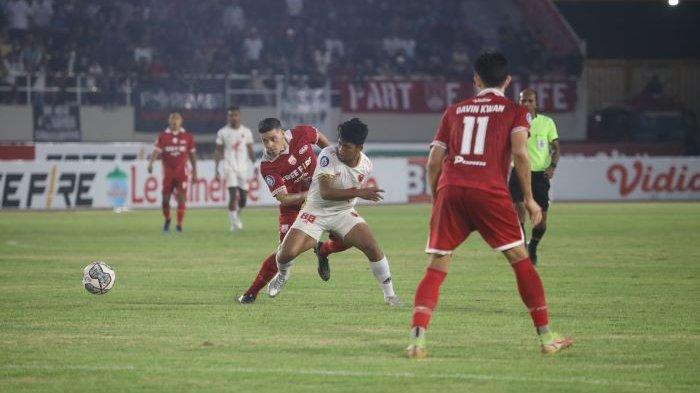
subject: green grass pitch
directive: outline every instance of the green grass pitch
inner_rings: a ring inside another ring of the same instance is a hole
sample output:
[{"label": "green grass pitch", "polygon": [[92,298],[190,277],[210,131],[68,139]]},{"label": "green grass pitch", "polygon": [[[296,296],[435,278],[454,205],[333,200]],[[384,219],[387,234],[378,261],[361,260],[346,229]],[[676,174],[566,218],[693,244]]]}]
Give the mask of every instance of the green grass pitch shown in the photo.
[{"label": "green grass pitch", "polygon": [[[457,251],[428,334],[430,358],[420,361],[404,359],[414,290],[426,267],[425,244],[429,214],[428,205],[359,207],[389,257],[397,292],[406,304],[400,309],[387,309],[367,262],[357,250],[331,256],[332,278],[326,284],[317,277],[313,252],[298,259],[288,286],[275,300],[262,293],[253,306],[236,305],[233,297],[246,289],[264,257],[277,247],[276,209],[246,209],[243,232],[230,235],[225,210],[188,210],[183,235],[160,233],[160,211],[137,211],[121,214],[104,211],[60,212],[0,212],[0,392],[357,392],[641,392],[698,391],[700,387],[700,203],[626,204],[553,204],[548,231],[539,248],[539,270],[545,285],[553,328],[576,339],[572,348],[555,357],[541,358],[531,322],[517,294],[513,274],[502,256],[490,250],[476,233]],[[93,260],[104,260],[115,268],[118,277],[112,291],[104,296],[89,295],[81,286],[82,268]]]}]

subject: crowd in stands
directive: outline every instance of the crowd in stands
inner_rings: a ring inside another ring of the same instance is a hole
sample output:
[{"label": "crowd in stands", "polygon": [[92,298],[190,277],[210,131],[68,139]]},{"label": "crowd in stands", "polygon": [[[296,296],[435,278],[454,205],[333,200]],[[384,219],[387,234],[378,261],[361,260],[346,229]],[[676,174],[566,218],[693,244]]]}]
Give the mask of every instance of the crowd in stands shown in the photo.
[{"label": "crowd in stands", "polygon": [[471,76],[471,61],[483,47],[498,47],[510,55],[515,74],[555,74],[576,75],[580,73],[582,58],[580,52],[552,53],[543,47],[522,23],[508,18],[517,10],[517,2],[499,1],[512,9],[495,20],[486,20],[493,32],[483,34],[483,21],[473,8],[475,1],[443,0],[258,0],[254,1],[222,0],[193,1],[189,0],[0,0],[0,83],[12,86],[22,74],[70,76],[79,74],[94,78],[138,77],[171,74],[242,74],[257,77],[269,75],[304,75],[321,79],[350,80],[365,76],[426,76],[462,80]]}]

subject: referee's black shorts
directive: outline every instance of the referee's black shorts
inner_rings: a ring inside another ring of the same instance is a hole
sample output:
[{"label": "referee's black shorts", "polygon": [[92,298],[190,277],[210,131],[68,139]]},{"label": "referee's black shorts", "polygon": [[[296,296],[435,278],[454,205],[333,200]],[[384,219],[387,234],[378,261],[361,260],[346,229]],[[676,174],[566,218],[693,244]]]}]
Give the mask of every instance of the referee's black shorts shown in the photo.
[{"label": "referee's black shorts", "polygon": [[[542,209],[545,213],[549,207],[549,198],[550,182],[544,172],[531,172],[531,185],[534,199]],[[524,197],[516,174],[512,169],[509,181],[509,188],[511,196],[513,202],[523,202]]]}]

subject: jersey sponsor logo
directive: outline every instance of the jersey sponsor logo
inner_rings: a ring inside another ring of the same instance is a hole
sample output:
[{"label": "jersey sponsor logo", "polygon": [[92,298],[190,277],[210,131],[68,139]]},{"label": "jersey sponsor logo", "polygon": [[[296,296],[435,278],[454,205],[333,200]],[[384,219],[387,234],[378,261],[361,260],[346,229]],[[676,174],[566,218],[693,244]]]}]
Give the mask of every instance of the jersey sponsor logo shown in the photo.
[{"label": "jersey sponsor logo", "polygon": [[288,159],[288,163],[291,165],[295,165],[297,162],[296,158],[292,155],[290,155]]},{"label": "jersey sponsor logo", "polygon": [[270,187],[274,186],[275,182],[275,180],[272,176],[268,175],[266,176],[265,177],[265,181]]},{"label": "jersey sponsor logo", "polygon": [[308,149],[308,145],[305,145],[299,149],[298,153],[301,155],[305,153]]},{"label": "jersey sponsor logo", "polygon": [[463,156],[455,156],[454,158],[454,162],[452,162],[456,165],[459,164],[463,165],[474,166],[484,167],[488,164],[487,163],[483,161],[470,160],[466,160]]},{"label": "jersey sponsor logo", "polygon": [[329,165],[329,160],[328,156],[322,156],[320,160],[320,165],[321,167],[325,167]]}]

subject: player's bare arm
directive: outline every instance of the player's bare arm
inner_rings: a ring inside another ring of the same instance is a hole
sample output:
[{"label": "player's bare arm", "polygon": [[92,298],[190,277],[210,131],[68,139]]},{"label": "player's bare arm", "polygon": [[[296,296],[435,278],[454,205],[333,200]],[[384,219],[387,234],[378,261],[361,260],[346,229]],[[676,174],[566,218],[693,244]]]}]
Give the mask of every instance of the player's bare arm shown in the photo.
[{"label": "player's bare arm", "polygon": [[349,200],[357,197],[376,202],[382,200],[383,196],[379,194],[385,191],[376,187],[340,189],[332,186],[332,182],[334,178],[332,175],[322,174],[319,179],[319,184],[321,197],[326,200],[337,201]]},{"label": "player's bare arm", "polygon": [[159,154],[159,151],[156,149],[155,151],[154,149],[149,159],[149,161],[147,169],[149,174],[152,173],[153,169],[153,165],[154,161],[158,158]]},{"label": "player's bare arm", "polygon": [[280,192],[274,196],[280,203],[280,204],[284,206],[293,205],[298,205],[304,202],[307,196],[307,192],[293,193]]},{"label": "player's bare arm", "polygon": [[431,192],[431,195],[436,195],[438,181],[442,170],[442,163],[444,159],[447,154],[447,150],[441,146],[433,145],[429,153],[428,161],[426,165],[426,171]]},{"label": "player's bare arm", "polygon": [[252,143],[248,143],[246,146],[249,159],[252,163],[255,163],[255,155]]},{"label": "player's bare arm", "polygon": [[533,225],[537,225],[541,221],[542,213],[540,206],[535,201],[533,197],[531,185],[531,169],[527,145],[528,133],[523,130],[511,133],[511,146],[514,165],[516,174],[517,174],[523,195],[523,202]]},{"label": "player's bare arm", "polygon": [[215,147],[215,179],[220,181],[219,164],[223,157],[223,144],[219,145],[217,144]]},{"label": "player's bare arm", "polygon": [[190,151],[192,152],[189,152],[189,157],[192,169],[191,176],[192,183],[193,181],[194,183],[197,179],[197,167],[196,156],[195,152]]},{"label": "player's bare arm", "polygon": [[321,148],[324,148],[330,145],[330,141],[328,139],[324,134],[319,131],[318,132],[318,136],[317,140],[316,145]]},{"label": "player's bare arm", "polygon": [[550,179],[552,179],[557,165],[560,157],[560,145],[558,139],[554,139],[554,140],[550,142],[550,147],[552,151],[551,159],[551,163],[549,167],[545,171],[545,175]]}]

